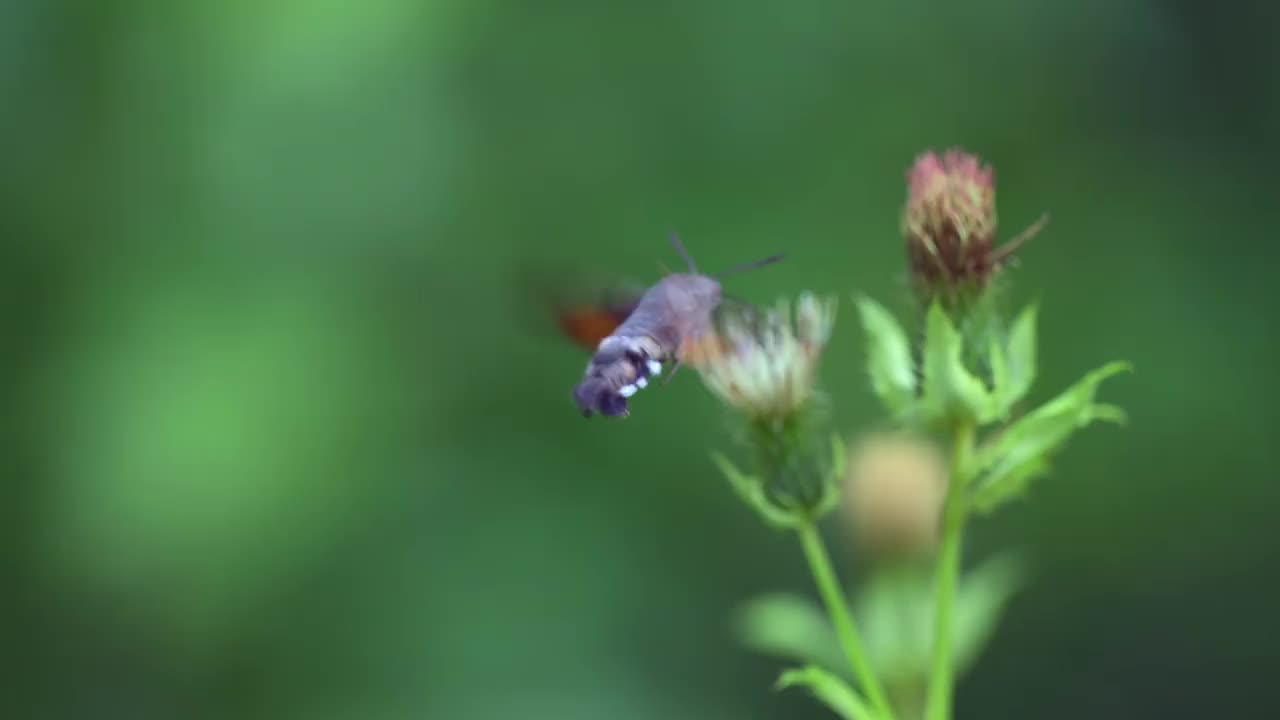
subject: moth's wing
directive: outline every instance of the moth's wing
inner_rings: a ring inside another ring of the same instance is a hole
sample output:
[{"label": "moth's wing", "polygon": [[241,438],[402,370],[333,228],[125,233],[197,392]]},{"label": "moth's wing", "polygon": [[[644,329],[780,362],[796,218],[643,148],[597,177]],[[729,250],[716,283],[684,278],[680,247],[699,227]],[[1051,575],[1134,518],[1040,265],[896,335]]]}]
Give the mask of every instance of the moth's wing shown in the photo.
[{"label": "moth's wing", "polygon": [[715,327],[722,328],[730,322],[755,326],[762,322],[767,314],[765,309],[756,304],[734,296],[725,296],[712,313],[712,322]]},{"label": "moth's wing", "polygon": [[586,350],[594,351],[601,341],[613,333],[630,315],[638,304],[642,293],[625,294],[613,289],[604,291],[598,300],[593,301],[560,303],[553,308],[559,328],[563,336]]},{"label": "moth's wing", "polygon": [[735,297],[726,296],[711,313],[707,324],[702,330],[683,339],[677,353],[677,359],[680,364],[696,368],[703,367],[716,361],[720,356],[731,351],[731,338],[725,329],[730,326],[748,329],[752,332],[757,332],[763,326],[766,315],[758,306]]},{"label": "moth's wing", "polygon": [[[642,285],[604,274],[573,268],[538,266],[526,266],[521,273],[520,309],[540,333],[554,334],[588,351],[594,351],[601,341],[612,333],[636,308],[645,290]],[[535,316],[529,317],[531,309]]]}]

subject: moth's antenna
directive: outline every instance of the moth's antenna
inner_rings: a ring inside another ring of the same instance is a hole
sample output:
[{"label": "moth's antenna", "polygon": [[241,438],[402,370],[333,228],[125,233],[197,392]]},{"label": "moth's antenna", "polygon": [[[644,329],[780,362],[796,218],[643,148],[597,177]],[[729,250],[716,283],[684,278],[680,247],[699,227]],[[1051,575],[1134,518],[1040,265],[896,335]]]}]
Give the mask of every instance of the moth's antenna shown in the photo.
[{"label": "moth's antenna", "polygon": [[772,264],[781,261],[786,257],[785,254],[779,254],[764,259],[738,266],[722,272],[714,276],[718,279],[722,279],[751,270]]},{"label": "moth's antenna", "polygon": [[691,256],[676,233],[672,233],[670,239],[672,244],[680,255],[685,261],[691,273],[697,273],[696,266]]}]

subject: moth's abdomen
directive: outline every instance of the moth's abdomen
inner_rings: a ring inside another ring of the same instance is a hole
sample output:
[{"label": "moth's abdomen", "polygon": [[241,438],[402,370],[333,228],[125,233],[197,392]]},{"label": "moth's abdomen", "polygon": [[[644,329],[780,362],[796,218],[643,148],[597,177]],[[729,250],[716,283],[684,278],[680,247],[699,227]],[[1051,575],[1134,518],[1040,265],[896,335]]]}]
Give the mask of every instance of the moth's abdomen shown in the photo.
[{"label": "moth's abdomen", "polygon": [[589,417],[594,414],[616,417],[629,415],[627,398],[646,386],[651,377],[661,372],[664,353],[660,345],[648,337],[633,338],[615,335],[604,340],[587,368],[585,378],[574,388],[573,397],[584,416]]}]

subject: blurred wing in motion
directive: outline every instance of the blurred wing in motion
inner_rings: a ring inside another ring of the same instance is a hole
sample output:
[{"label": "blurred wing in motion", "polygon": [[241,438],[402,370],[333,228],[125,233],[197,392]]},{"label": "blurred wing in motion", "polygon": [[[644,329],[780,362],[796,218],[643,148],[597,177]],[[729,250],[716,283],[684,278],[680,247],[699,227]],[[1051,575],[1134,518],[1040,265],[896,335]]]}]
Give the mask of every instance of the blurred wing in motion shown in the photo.
[{"label": "blurred wing in motion", "polygon": [[595,351],[600,342],[611,334],[636,308],[646,288],[635,284],[572,270],[538,268],[524,270],[522,284],[522,305],[525,313],[534,308],[539,315],[534,324],[536,327],[545,328],[587,351]]},{"label": "blurred wing in motion", "polygon": [[630,314],[635,307],[635,303],[619,303],[603,302],[598,305],[567,305],[556,308],[556,316],[562,333],[571,341],[587,350],[595,350],[602,340],[609,336]]},{"label": "blurred wing in motion", "polygon": [[733,352],[731,336],[725,332],[726,326],[731,325],[740,330],[746,330],[754,335],[761,331],[765,325],[765,315],[758,306],[738,298],[726,295],[712,313],[707,330],[695,337],[685,338],[678,351],[679,363],[695,369],[711,365],[721,359],[723,355]]}]

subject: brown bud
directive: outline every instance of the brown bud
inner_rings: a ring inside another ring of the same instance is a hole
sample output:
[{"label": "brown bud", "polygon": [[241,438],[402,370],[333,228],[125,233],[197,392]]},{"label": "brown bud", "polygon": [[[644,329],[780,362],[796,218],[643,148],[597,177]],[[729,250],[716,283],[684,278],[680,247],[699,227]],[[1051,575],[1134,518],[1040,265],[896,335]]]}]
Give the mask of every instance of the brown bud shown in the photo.
[{"label": "brown bud", "polygon": [[909,193],[902,217],[902,226],[912,270],[917,280],[930,287],[951,286],[968,281],[982,286],[994,271],[992,259],[997,224],[994,173],[989,166],[981,165],[977,157],[953,149],[940,157],[932,152],[919,156],[907,176]]},{"label": "brown bud", "polygon": [[843,496],[847,516],[851,523],[854,540],[860,553],[878,560],[901,559],[929,555],[936,547],[941,511],[945,496],[948,473],[945,459],[937,447],[926,439],[906,434],[872,434],[856,444],[850,455]]},{"label": "brown bud", "polygon": [[1040,222],[1002,248],[996,248],[997,224],[994,170],[973,155],[954,149],[941,155],[931,152],[919,156],[907,174],[909,194],[902,215],[901,224],[913,277],[927,300],[942,294],[952,297],[959,290],[983,290],[1015,249],[1040,229]]}]

